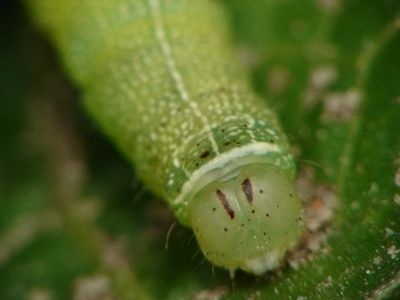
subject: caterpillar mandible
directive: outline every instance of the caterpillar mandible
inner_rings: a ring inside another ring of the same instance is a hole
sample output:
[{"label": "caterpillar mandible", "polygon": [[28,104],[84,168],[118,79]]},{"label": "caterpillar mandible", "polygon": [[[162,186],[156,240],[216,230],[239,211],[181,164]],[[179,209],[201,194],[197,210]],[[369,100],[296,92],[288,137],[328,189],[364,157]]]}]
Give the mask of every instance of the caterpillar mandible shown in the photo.
[{"label": "caterpillar mandible", "polygon": [[83,90],[85,105],[95,121],[133,163],[137,174],[152,191],[165,199],[181,223],[192,228],[205,257],[211,262],[234,272],[237,268],[257,275],[278,267],[286,251],[294,247],[302,230],[302,207],[293,187],[294,163],[288,151],[288,143],[272,111],[252,92],[234,58],[229,42],[226,18],[222,9],[213,0],[83,0],[30,0],[28,4],[36,21],[49,33],[61,52],[64,63],[71,76]]}]

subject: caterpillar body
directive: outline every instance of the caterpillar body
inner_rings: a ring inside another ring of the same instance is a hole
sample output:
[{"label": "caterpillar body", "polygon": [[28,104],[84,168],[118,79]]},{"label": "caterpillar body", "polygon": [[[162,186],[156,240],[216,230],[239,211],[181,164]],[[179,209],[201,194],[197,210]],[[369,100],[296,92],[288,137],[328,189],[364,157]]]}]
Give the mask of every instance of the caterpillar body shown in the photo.
[{"label": "caterpillar body", "polygon": [[165,199],[181,223],[192,228],[205,257],[214,264],[232,271],[238,269],[257,274],[276,268],[287,250],[295,246],[301,231],[301,205],[291,182],[294,176],[294,162],[288,151],[288,143],[273,113],[248,87],[246,78],[236,64],[230,47],[224,11],[212,0],[84,0],[33,0],[28,3],[37,22],[49,33],[61,52],[66,68],[83,91],[86,105],[89,112],[104,131],[134,164],[137,174],[152,191]]}]

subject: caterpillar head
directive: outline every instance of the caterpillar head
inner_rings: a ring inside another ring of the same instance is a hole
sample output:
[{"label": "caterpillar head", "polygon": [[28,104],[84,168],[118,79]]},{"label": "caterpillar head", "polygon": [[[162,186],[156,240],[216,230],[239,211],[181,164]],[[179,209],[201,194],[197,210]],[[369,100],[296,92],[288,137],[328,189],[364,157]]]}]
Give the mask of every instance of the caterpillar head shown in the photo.
[{"label": "caterpillar head", "polygon": [[286,174],[270,164],[264,163],[244,165],[210,182],[197,192],[192,199],[188,216],[200,246],[207,259],[214,264],[228,269],[232,272],[238,268],[257,275],[261,274],[278,266],[287,250],[293,248],[297,242],[302,228],[302,210],[300,201]]}]

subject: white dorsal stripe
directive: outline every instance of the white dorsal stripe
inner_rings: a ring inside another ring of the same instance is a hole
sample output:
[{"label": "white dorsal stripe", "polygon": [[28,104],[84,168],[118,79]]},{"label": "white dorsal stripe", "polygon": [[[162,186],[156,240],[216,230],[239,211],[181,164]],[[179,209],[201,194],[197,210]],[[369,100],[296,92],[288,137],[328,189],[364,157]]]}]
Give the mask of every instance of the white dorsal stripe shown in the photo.
[{"label": "white dorsal stripe", "polygon": [[213,151],[217,154],[219,154],[218,146],[210,128],[208,119],[199,109],[196,102],[191,100],[187,91],[185,87],[183,79],[181,74],[177,68],[175,61],[172,54],[171,48],[166,36],[163,23],[159,0],[149,0],[149,4],[154,24],[155,34],[157,41],[159,44],[162,54],[163,55],[169,72],[176,86],[176,88],[182,101],[188,104],[188,105],[197,117],[199,118],[206,128],[208,135]]}]

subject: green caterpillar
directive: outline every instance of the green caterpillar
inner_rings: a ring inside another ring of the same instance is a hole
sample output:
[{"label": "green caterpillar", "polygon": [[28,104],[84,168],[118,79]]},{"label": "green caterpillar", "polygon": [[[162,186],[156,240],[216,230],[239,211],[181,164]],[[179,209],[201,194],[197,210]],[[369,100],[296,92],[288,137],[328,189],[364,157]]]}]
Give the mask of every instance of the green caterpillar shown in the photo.
[{"label": "green caterpillar", "polygon": [[137,174],[152,191],[165,199],[181,223],[193,229],[203,253],[210,262],[234,272],[238,268],[258,275],[277,267],[288,249],[294,248],[302,229],[302,207],[291,182],[294,176],[294,162],[288,151],[288,143],[274,115],[248,87],[246,78],[235,63],[229,43],[224,11],[213,0],[30,0],[28,4],[36,21],[48,32],[60,50],[67,69],[72,77],[83,90],[87,110],[105,132],[134,164]]}]

